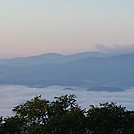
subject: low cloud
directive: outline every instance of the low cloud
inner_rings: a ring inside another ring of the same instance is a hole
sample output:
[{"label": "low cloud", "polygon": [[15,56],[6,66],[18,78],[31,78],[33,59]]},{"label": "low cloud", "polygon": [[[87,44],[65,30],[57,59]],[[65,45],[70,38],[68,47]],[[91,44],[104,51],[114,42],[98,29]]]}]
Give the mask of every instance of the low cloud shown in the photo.
[{"label": "low cloud", "polygon": [[33,88],[22,86],[0,86],[0,116],[5,116],[3,117],[10,116],[14,113],[12,113],[12,108],[20,104],[24,103],[37,95],[42,95],[42,97],[48,100],[53,101],[55,96],[59,96],[67,94],[75,94],[77,97],[77,103],[83,108],[89,108],[89,104],[90,106],[92,104],[97,105],[102,102],[108,102],[106,101],[112,102],[110,101],[116,102],[116,103],[126,107],[129,110],[134,110],[134,101],[133,97],[134,91],[133,89],[129,89],[125,91],[119,92],[104,92],[106,91],[98,92],[82,90],[62,90],[66,87],[60,87],[56,86],[44,88]]},{"label": "low cloud", "polygon": [[102,44],[97,44],[96,47],[97,50],[103,52],[114,54],[119,54],[130,53],[134,52],[134,44],[132,44],[120,45],[116,44],[109,46]]}]

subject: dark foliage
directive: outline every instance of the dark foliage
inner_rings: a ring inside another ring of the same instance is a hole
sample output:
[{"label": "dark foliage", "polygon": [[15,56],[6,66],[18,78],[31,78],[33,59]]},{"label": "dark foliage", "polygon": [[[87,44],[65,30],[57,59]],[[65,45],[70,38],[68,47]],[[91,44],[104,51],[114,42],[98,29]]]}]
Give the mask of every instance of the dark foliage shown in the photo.
[{"label": "dark foliage", "polygon": [[121,106],[117,106],[116,104],[112,102],[111,103],[105,102],[107,103],[101,103],[97,106],[92,105],[88,110],[84,109],[81,108],[76,102],[76,96],[74,95],[66,95],[64,96],[56,97],[54,101],[50,102],[46,100],[41,98],[41,96],[37,96],[23,104],[20,105],[13,108],[14,116],[6,118],[1,117],[0,120],[0,134],[132,134],[134,131],[134,111],[129,111],[125,109],[125,108]]}]

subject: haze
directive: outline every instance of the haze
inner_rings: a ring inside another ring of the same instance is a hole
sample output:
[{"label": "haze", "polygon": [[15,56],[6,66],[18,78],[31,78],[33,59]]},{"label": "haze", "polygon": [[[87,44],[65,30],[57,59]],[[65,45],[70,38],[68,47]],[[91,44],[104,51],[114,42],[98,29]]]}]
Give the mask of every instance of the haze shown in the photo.
[{"label": "haze", "polygon": [[127,46],[127,44],[134,44],[134,37],[133,39],[134,32],[134,15],[133,17],[134,9],[134,1],[132,0],[83,0],[22,0],[24,1],[16,0],[2,0],[0,4],[0,19],[1,17],[0,26],[0,58],[4,58],[20,56],[24,56],[37,55],[37,54],[53,52],[57,53],[68,54],[86,51],[92,51],[97,50],[96,44],[104,44],[108,47],[114,44],[117,44],[123,46]]},{"label": "haze", "polygon": [[119,92],[109,92],[103,91],[99,92],[91,91],[87,91],[83,89],[79,90],[78,88],[73,87],[74,90],[68,90],[70,89],[64,90],[63,90],[65,87],[56,86],[44,88],[33,88],[22,86],[4,86],[0,85],[0,116],[5,116],[3,117],[10,116],[14,113],[10,110],[14,107],[21,104],[26,102],[26,101],[31,99],[37,95],[42,95],[42,97],[47,99],[48,100],[53,101],[54,99],[54,97],[63,95],[68,94],[74,94],[77,96],[78,104],[83,108],[89,108],[89,105],[98,105],[99,103],[106,102],[111,102],[111,101],[115,102],[119,105],[125,106],[127,109],[128,110],[133,110],[134,105],[134,101],[133,97],[134,91],[133,89],[129,89],[125,91]]}]

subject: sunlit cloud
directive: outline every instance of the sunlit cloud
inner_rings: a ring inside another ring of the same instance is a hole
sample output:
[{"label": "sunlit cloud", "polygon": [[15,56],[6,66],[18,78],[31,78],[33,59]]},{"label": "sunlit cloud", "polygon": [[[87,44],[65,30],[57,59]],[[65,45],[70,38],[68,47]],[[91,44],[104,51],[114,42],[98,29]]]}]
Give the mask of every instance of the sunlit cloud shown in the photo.
[{"label": "sunlit cloud", "polygon": [[134,44],[130,44],[120,45],[116,44],[108,46],[103,44],[97,44],[96,47],[97,50],[103,52],[112,53],[116,53],[114,54],[118,53],[117,54],[129,53],[134,52]]}]

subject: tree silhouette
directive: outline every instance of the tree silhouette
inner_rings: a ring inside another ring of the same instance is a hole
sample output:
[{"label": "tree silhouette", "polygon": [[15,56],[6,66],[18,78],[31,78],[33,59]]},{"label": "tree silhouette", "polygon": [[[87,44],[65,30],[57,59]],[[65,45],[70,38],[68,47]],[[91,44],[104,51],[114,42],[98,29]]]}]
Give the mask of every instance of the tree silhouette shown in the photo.
[{"label": "tree silhouette", "polygon": [[112,102],[111,103],[105,102],[107,103],[101,103],[97,106],[91,105],[88,110],[84,109],[81,108],[76,102],[76,96],[74,95],[65,95],[63,96],[57,97],[56,96],[54,101],[50,102],[46,99],[42,99],[41,96],[37,96],[30,100],[13,108],[14,116],[5,118],[0,117],[0,134],[133,134],[134,130],[134,111],[130,111],[126,110],[126,108],[119,105],[119,106]]}]

